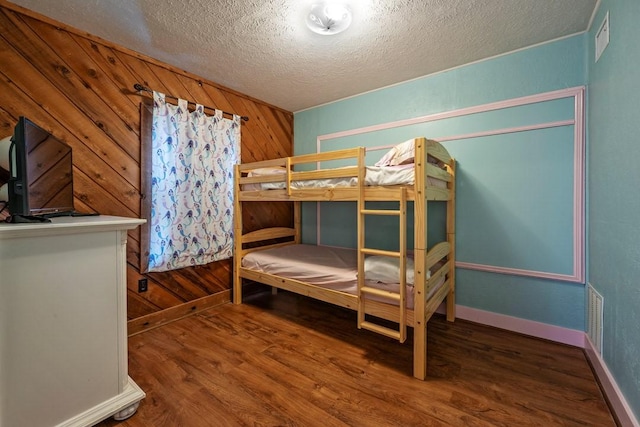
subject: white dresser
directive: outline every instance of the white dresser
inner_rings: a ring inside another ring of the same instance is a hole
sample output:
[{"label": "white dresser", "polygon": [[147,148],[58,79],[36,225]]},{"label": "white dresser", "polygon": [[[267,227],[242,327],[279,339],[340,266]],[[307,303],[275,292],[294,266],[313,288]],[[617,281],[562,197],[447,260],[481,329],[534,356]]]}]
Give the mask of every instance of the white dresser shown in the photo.
[{"label": "white dresser", "polygon": [[108,417],[126,418],[134,413],[145,394],[128,375],[127,362],[126,271],[126,246],[127,230],[142,224],[145,220],[108,216],[56,218],[50,223],[26,224],[0,224],[0,427],[90,426]]}]

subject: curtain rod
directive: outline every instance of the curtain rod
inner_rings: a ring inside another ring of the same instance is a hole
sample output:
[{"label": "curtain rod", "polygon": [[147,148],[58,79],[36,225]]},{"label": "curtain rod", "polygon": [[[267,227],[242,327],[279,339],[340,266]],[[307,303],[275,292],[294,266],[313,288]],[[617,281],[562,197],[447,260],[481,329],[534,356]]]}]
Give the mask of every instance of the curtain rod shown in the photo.
[{"label": "curtain rod", "polygon": [[[139,83],[135,83],[133,86],[135,90],[139,91],[145,91],[151,93],[155,92]],[[249,116],[240,116],[243,122],[244,120],[245,122],[249,120]],[[180,99],[176,97],[171,95],[165,95],[165,97],[171,98],[175,100],[176,100]],[[216,108],[212,107],[203,106],[204,108],[212,110],[216,110]],[[223,114],[234,115],[236,114],[224,111],[223,110]],[[189,105],[190,104],[193,105],[197,105],[195,102],[187,101]]]}]

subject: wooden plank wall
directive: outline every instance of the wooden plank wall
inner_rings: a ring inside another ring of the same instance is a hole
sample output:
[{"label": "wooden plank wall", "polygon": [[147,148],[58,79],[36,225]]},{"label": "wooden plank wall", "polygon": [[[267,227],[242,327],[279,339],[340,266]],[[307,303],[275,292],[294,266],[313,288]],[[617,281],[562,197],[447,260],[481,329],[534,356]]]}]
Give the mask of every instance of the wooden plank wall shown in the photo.
[{"label": "wooden plank wall", "polygon": [[[104,214],[140,218],[141,189],[140,184],[140,103],[149,93],[139,94],[132,87],[137,82],[156,90],[202,104],[249,116],[250,120],[242,125],[242,161],[263,160],[292,154],[293,114],[134,52],[9,3],[4,0],[0,0],[0,138],[11,135],[19,116],[24,115],[70,145],[73,150],[75,208],[80,211],[94,211]],[[146,274],[148,281],[148,292],[138,293],[140,249],[140,230],[129,232],[128,247],[128,318],[134,319],[164,311],[181,312],[176,309],[221,293],[228,297],[231,286],[231,260],[171,272]],[[255,205],[242,217],[248,231],[270,225],[292,225],[292,214],[290,205]]]}]

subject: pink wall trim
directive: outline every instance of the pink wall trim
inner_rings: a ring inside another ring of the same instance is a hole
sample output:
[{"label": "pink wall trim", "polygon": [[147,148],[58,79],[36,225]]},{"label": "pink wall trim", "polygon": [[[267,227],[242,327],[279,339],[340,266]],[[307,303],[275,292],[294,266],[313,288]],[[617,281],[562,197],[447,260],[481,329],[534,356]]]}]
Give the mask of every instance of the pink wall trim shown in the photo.
[{"label": "pink wall trim", "polygon": [[574,219],[573,227],[574,243],[574,274],[576,282],[584,283],[585,279],[585,246],[584,242],[585,236],[585,206],[584,202],[585,184],[585,140],[584,131],[585,127],[584,96],[584,87],[575,93],[575,108],[574,117],[576,121],[574,128]]},{"label": "pink wall trim", "polygon": [[576,97],[578,93],[584,93],[584,86],[576,87],[516,98],[470,107],[413,118],[390,122],[359,128],[322,135],[317,136],[317,145],[319,150],[321,141],[356,135],[406,126],[474,114],[535,103],[571,97]]},{"label": "pink wall trim", "polygon": [[493,130],[468,134],[438,138],[438,142],[443,142],[474,138],[507,134],[542,129],[554,128],[555,127],[570,126],[576,124],[575,120],[567,120],[563,121],[560,121],[517,127]]},{"label": "pink wall trim", "polygon": [[[457,267],[497,273],[535,277],[581,283],[585,282],[585,261],[584,238],[585,230],[584,193],[585,189],[584,164],[585,160],[584,139],[584,86],[581,86],[506,100],[434,114],[332,133],[317,136],[316,152],[321,152],[321,146],[323,141],[423,123],[536,103],[566,98],[574,98],[574,119],[526,126],[494,130],[464,135],[446,136],[437,139],[442,142],[450,141],[555,127],[574,125],[574,162],[573,195],[573,272],[569,275],[550,272],[529,270],[461,262],[456,263]],[[317,244],[321,244],[320,219],[320,203],[316,207],[317,220],[316,233]],[[390,146],[369,148],[371,151],[390,147]]]},{"label": "pink wall trim", "polygon": [[604,361],[589,339],[587,334],[585,334],[584,341],[584,347],[586,356],[591,364],[595,374],[612,410],[616,417],[620,426],[640,427],[640,424],[629,405]]},{"label": "pink wall trim", "polygon": [[546,272],[531,270],[495,266],[456,261],[456,267],[458,268],[481,271],[489,272],[493,273],[523,276],[556,280],[573,282],[580,281],[575,275],[570,275]]},{"label": "pink wall trim", "polygon": [[[520,318],[464,306],[456,305],[456,318],[527,335],[569,345],[582,348],[584,347],[584,342],[585,332]],[[447,312],[444,303],[438,308],[437,312],[443,314]]]}]

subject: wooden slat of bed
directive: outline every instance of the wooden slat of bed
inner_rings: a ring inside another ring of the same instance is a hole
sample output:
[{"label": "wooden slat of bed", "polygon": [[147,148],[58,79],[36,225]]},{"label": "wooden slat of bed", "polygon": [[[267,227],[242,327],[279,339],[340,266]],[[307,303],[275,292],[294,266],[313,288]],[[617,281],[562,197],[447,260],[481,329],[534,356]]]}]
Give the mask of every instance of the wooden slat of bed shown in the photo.
[{"label": "wooden slat of bed", "polygon": [[447,201],[451,199],[451,194],[449,190],[437,187],[428,187],[426,190],[426,200],[431,201]]},{"label": "wooden slat of bed", "polygon": [[450,182],[452,178],[451,174],[444,169],[438,167],[438,166],[428,163],[426,166],[427,176],[435,178],[443,181]]},{"label": "wooden slat of bed", "polygon": [[278,159],[266,160],[262,161],[254,162],[243,164],[238,165],[239,170],[242,172],[254,169],[274,167],[286,167],[286,158],[280,158]]},{"label": "wooden slat of bed", "polygon": [[282,238],[287,237],[291,237],[295,236],[296,232],[294,228],[280,227],[275,227],[271,228],[263,229],[247,233],[242,236],[242,243],[250,243],[272,239]]},{"label": "wooden slat of bed", "polygon": [[[447,151],[439,142],[433,140],[425,139],[423,140],[426,142],[428,154],[446,164],[448,164],[451,162],[452,158]],[[415,158],[418,158],[417,154]]]},{"label": "wooden slat of bed", "polygon": [[337,178],[343,178],[356,177],[358,174],[358,169],[357,165],[352,167],[349,167],[333,169],[326,169],[310,171],[291,172],[292,181],[313,180],[319,180]]},{"label": "wooden slat of bed", "polygon": [[332,151],[328,152],[307,154],[299,155],[291,157],[290,158],[291,165],[320,162],[325,161],[341,160],[352,158],[356,161],[362,152],[365,152],[363,147],[352,148]]},{"label": "wooden slat of bed", "polygon": [[[338,291],[302,282],[296,280],[259,272],[253,270],[242,268],[240,273],[243,278],[254,281],[309,297],[346,308],[353,310],[357,310],[357,297],[356,295]],[[397,305],[389,304],[373,300],[368,300],[366,304],[366,314],[378,317],[393,322],[398,322],[399,318],[399,311]],[[406,322],[408,326],[414,326],[414,310],[406,309]],[[447,282],[442,287],[448,287]],[[446,296],[447,289],[444,294]]]},{"label": "wooden slat of bed", "polygon": [[244,278],[293,292],[332,304],[355,310],[357,307],[357,296],[321,287],[302,282],[294,279],[290,279],[248,269],[242,267],[240,275]]},{"label": "wooden slat of bed", "polygon": [[239,180],[240,185],[249,184],[259,183],[263,183],[284,182],[285,180],[285,174],[272,174],[274,175],[244,177],[240,177]]}]

